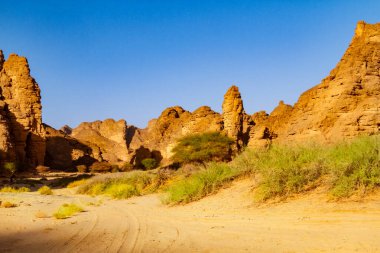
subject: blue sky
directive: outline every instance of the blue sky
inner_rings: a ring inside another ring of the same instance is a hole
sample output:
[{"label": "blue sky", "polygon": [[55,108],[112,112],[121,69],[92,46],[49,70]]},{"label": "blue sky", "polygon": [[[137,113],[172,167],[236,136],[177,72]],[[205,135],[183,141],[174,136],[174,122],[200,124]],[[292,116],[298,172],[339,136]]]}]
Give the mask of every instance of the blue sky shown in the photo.
[{"label": "blue sky", "polygon": [[290,104],[294,104],[301,93],[319,83],[339,61],[351,39],[357,22],[361,20],[371,23],[380,22],[380,1],[355,1],[351,0],[333,1],[297,1],[191,0],[77,1],[0,1],[0,47],[6,55],[13,52],[28,58],[32,73],[42,89],[43,121],[57,128],[65,124],[76,126],[81,122],[107,118],[126,119],[129,124],[145,127],[149,120],[158,116],[167,107],[177,105],[191,111],[203,105],[209,105],[214,110],[220,112],[224,94],[232,83],[240,87],[246,112],[250,114],[260,110],[272,111],[281,99]]}]

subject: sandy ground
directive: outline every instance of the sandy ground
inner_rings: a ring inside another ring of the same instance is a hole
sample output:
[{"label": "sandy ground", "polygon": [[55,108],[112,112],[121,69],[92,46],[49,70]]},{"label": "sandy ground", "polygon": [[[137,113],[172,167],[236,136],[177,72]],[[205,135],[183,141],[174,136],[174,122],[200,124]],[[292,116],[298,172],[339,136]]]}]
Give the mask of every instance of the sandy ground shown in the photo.
[{"label": "sandy ground", "polygon": [[[328,203],[323,194],[317,193],[289,200],[285,203],[262,206],[253,205],[249,180],[244,180],[221,192],[197,202],[183,206],[169,207],[161,204],[159,195],[144,196],[120,201],[90,197],[72,194],[67,190],[57,190],[53,196],[42,196],[35,193],[9,194],[0,193],[0,201],[8,200],[20,204],[15,208],[0,208],[0,252],[173,252],[380,252],[380,195],[364,202]],[[36,218],[35,213],[42,211],[50,215],[62,204],[75,202],[82,205],[87,211],[62,221],[52,218]],[[100,205],[88,205],[90,202]]]}]

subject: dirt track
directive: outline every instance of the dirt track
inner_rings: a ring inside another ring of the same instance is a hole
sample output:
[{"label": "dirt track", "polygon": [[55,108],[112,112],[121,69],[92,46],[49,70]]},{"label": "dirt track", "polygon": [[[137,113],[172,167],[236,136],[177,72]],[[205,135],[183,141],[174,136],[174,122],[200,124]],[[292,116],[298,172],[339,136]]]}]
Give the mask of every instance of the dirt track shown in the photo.
[{"label": "dirt track", "polygon": [[[0,210],[0,252],[172,252],[380,252],[380,197],[376,196],[370,201],[363,203],[328,203],[317,193],[280,204],[263,207],[251,206],[251,199],[248,181],[238,183],[231,188],[198,202],[178,207],[168,207],[161,204],[158,195],[139,197],[124,201],[104,200],[100,206],[86,205],[90,202],[97,203],[99,199],[83,196],[73,195],[63,191],[61,196],[42,196],[35,193],[11,194],[1,194],[0,199],[20,203],[19,207]],[[79,202],[87,211],[68,219],[58,220],[51,218],[36,218],[35,213],[40,210],[51,215],[62,203]]]}]

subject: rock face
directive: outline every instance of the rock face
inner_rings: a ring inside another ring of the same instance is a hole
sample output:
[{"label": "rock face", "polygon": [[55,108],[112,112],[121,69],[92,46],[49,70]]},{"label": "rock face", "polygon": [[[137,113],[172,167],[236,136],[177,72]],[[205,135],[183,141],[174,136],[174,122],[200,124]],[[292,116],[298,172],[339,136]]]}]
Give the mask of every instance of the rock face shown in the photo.
[{"label": "rock face", "polygon": [[[4,142],[9,148],[11,145],[14,151],[14,155],[3,149],[2,152],[9,154],[9,159],[17,161],[27,167],[33,167],[44,164],[45,148],[45,134],[42,126],[41,103],[40,90],[37,83],[30,75],[30,70],[26,58],[11,54],[6,62],[1,51],[0,58],[0,79],[2,122],[2,131],[0,143],[3,143],[1,148],[4,148]],[[4,134],[7,130],[9,134]]]},{"label": "rock face", "polygon": [[127,124],[125,120],[116,121],[112,119],[108,119],[103,121],[87,122],[81,124],[76,128],[72,129],[71,137],[77,139],[78,141],[91,148],[92,152],[92,157],[100,162],[105,161],[115,164],[124,162],[128,160],[129,154],[127,146]]},{"label": "rock face", "polygon": [[232,85],[224,96],[224,100],[222,106],[223,113],[222,113],[224,125],[224,130],[227,135],[236,141],[236,144],[238,148],[243,145],[242,141],[243,135],[243,124],[245,112],[244,111],[243,102],[238,87]]},{"label": "rock face", "polygon": [[[379,133],[380,124],[380,24],[371,25],[359,21],[351,44],[338,64],[321,83],[302,94],[294,107],[282,103],[264,120],[260,119],[251,136],[260,135],[259,132],[266,128],[269,135],[262,136],[262,140],[272,139],[276,142],[300,142],[307,141],[330,142],[363,134]],[[256,146],[253,137],[250,144]]]},{"label": "rock face", "polygon": [[15,155],[14,144],[12,141],[12,137],[11,139],[12,134],[10,130],[10,126],[9,121],[7,115],[6,106],[5,102],[0,100],[0,166],[2,166],[4,162],[13,161],[15,161]]},{"label": "rock face", "polygon": [[[154,158],[165,163],[168,161],[172,154],[171,151],[178,139],[187,135],[211,131],[221,131],[223,128],[223,123],[221,115],[211,110],[211,107],[203,106],[191,113],[178,106],[165,109],[161,114],[159,118],[150,121],[147,128],[137,131],[130,144],[129,148],[138,152],[140,150],[149,150],[149,152],[145,152],[144,158]],[[135,160],[133,163],[138,164]]]},{"label": "rock face", "polygon": [[62,170],[69,170],[73,169],[78,165],[84,165],[89,166],[97,160],[92,156],[92,150],[90,147],[71,137],[62,130],[57,130],[45,124],[44,125],[46,136],[46,146],[45,165],[55,169]]}]

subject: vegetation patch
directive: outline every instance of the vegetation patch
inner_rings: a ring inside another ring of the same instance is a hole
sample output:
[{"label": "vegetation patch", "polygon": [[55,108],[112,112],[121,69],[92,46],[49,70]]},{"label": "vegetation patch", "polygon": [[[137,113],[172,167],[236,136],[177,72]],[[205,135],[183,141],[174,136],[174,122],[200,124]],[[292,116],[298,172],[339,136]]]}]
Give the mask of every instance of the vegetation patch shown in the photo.
[{"label": "vegetation patch", "polygon": [[59,208],[53,215],[56,219],[65,219],[70,217],[77,213],[85,211],[81,207],[77,205],[72,203],[73,204],[64,204],[61,206]]},{"label": "vegetation patch", "polygon": [[189,135],[179,140],[176,146],[172,150],[173,154],[172,159],[173,161],[181,164],[196,163],[204,164],[205,162],[214,161],[227,161],[231,159],[232,149],[233,140],[226,136],[225,136],[218,132],[212,132],[201,134]]},{"label": "vegetation patch", "polygon": [[365,194],[372,191],[376,187],[380,186],[380,136],[367,136],[329,146],[323,146],[314,144],[294,145],[273,145],[265,149],[247,149],[229,163],[213,163],[205,166],[205,168],[187,177],[177,175],[177,180],[172,181],[166,189],[167,193],[166,203],[186,203],[197,200],[215,192],[237,177],[249,174],[254,175],[257,181],[255,188],[255,198],[258,202],[274,198],[285,198],[293,194],[307,191],[321,185],[326,185],[329,189],[332,197],[338,199],[352,196],[354,194]]},{"label": "vegetation patch", "polygon": [[348,197],[356,193],[363,195],[374,190],[374,188],[380,186],[380,136],[372,136],[370,137],[362,137],[357,139],[352,142],[344,142],[331,148],[328,153],[327,160],[331,182],[331,193],[333,197],[338,198]]},{"label": "vegetation patch", "polygon": [[133,196],[137,196],[142,195],[156,191],[159,187],[161,183],[158,173],[151,173],[147,171],[133,171],[131,172],[125,173],[117,175],[113,174],[110,176],[105,175],[99,176],[86,182],[79,187],[78,192],[82,194],[97,195],[108,195],[116,199],[124,199],[129,198]]},{"label": "vegetation patch", "polygon": [[74,188],[82,185],[86,183],[87,181],[87,179],[79,179],[81,180],[77,180],[72,182],[67,185],[67,188]]},{"label": "vegetation patch", "polygon": [[1,187],[0,192],[5,193],[19,193],[30,192],[30,188],[24,187],[19,187],[21,188],[7,186],[2,188]]},{"label": "vegetation patch", "polygon": [[232,167],[225,163],[211,163],[206,166],[206,168],[197,172],[193,174],[187,178],[180,178],[169,185],[167,189],[166,188],[167,196],[164,201],[167,203],[171,203],[175,204],[182,203],[187,203],[193,201],[198,200],[210,194],[214,193],[228,183],[234,178],[240,174],[237,170],[233,169]]},{"label": "vegetation patch", "polygon": [[38,192],[42,195],[53,195],[53,192],[50,187],[49,187],[45,185],[38,189]]},{"label": "vegetation patch", "polygon": [[144,167],[146,170],[150,170],[155,168],[158,165],[156,159],[152,158],[146,158],[141,161],[141,163]]}]

